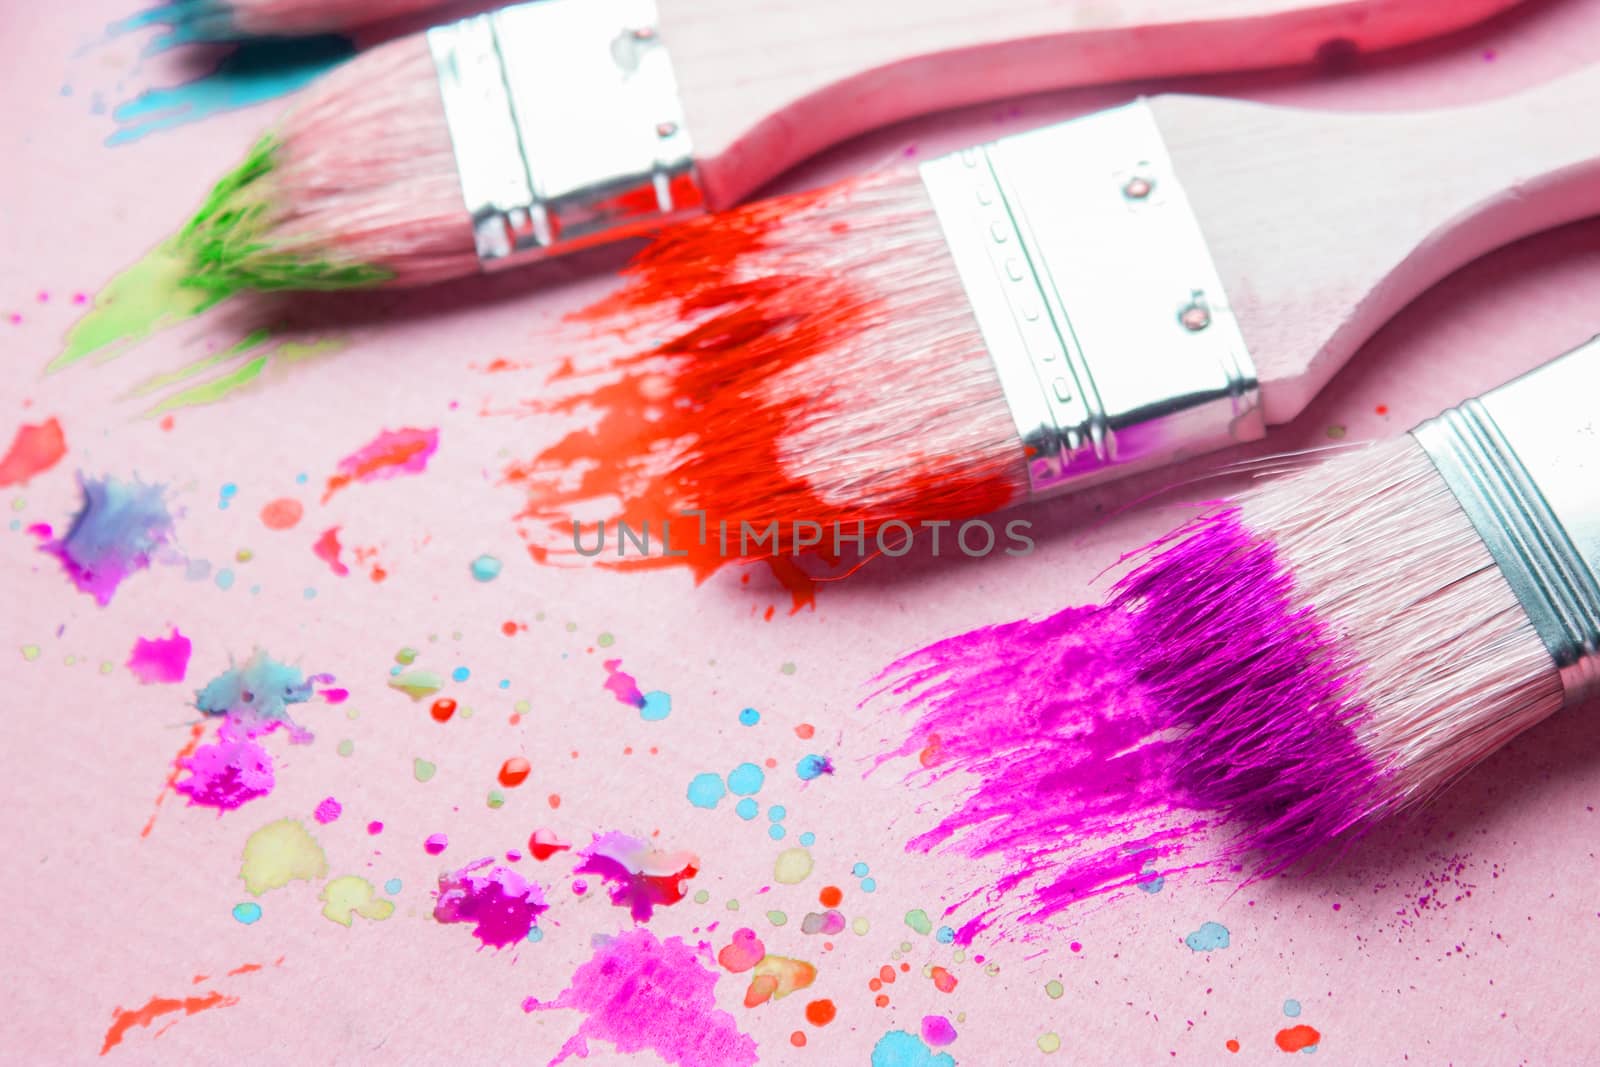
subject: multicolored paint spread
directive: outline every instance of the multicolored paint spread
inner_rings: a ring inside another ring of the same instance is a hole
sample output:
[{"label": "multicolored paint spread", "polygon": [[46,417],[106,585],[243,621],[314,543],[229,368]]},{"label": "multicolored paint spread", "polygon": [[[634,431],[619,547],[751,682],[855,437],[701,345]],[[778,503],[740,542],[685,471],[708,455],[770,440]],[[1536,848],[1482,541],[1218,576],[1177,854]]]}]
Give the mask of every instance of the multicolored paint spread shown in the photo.
[{"label": "multicolored paint spread", "polygon": [[921,1037],[903,1030],[895,1030],[887,1033],[874,1045],[871,1058],[871,1067],[956,1067],[956,1060],[948,1053],[935,1053]]},{"label": "multicolored paint spread", "polygon": [[190,805],[210,807],[222,812],[235,810],[247,802],[270,793],[275,784],[272,757],[253,737],[281,725],[275,722],[261,723],[252,728],[238,725],[230,718],[222,723],[216,743],[201,746],[180,764],[189,776],[175,781],[173,788],[187,797]]},{"label": "multicolored paint spread", "polygon": [[175,683],[185,679],[192,650],[192,641],[173,627],[167,637],[141,638],[136,640],[126,665],[129,670],[143,685]]},{"label": "multicolored paint spread", "polygon": [[239,724],[248,729],[281,725],[287,728],[293,740],[310,741],[311,735],[290,719],[289,708],[310,701],[316,694],[316,685],[334,682],[332,674],[305,674],[301,668],[278,661],[259,648],[241,665],[231,666],[208,682],[196,695],[195,706],[207,716],[225,716],[229,722]]},{"label": "multicolored paint spread", "polygon": [[166,503],[164,486],[148,485],[136,479],[125,481],[112,477],[92,477],[80,472],[78,479],[81,495],[80,507],[62,537],[45,542],[40,548],[59,559],[65,572],[79,590],[94,597],[101,606],[108,605],[120,584],[133,574],[148,568],[161,551],[171,545],[174,533],[172,516]]},{"label": "multicolored paint spread", "polygon": [[406,475],[421,474],[438,448],[439,434],[438,429],[418,429],[406,428],[395,431],[384,431],[367,445],[339,461],[336,473],[328,479],[323,497],[324,504],[337,492],[354,483],[366,483]]},{"label": "multicolored paint spread", "polygon": [[433,916],[439,923],[473,923],[473,935],[486,947],[503,948],[526,940],[535,929],[539,915],[548,910],[544,895],[538,886],[508,867],[495,865],[493,857],[485,857],[452,873],[440,875]]},{"label": "multicolored paint spread", "polygon": [[67,447],[62,427],[56,418],[51,418],[40,424],[23,424],[19,426],[7,450],[0,458],[0,487],[24,485],[32,478],[52,468],[66,455]]},{"label": "multicolored paint spread", "polygon": [[648,1051],[678,1067],[750,1067],[758,1062],[756,1042],[739,1030],[734,1017],[716,1007],[716,975],[701,963],[695,951],[675,936],[661,942],[648,929],[640,928],[601,941],[592,959],[575,970],[566,989],[552,1002],[530,997],[522,1004],[526,1012],[568,1009],[583,1012],[585,1019],[551,1062],[552,1067],[574,1057],[587,1058],[590,1040],[605,1041],[624,1054]]},{"label": "multicolored paint spread", "polygon": [[609,886],[611,902],[620,907],[627,907],[636,922],[649,922],[656,906],[668,906],[682,900],[687,892],[686,885],[699,871],[699,858],[688,852],[665,853],[652,848],[646,841],[613,831],[595,836],[591,845],[580,851],[581,862],[574,868],[574,873],[599,875]]}]

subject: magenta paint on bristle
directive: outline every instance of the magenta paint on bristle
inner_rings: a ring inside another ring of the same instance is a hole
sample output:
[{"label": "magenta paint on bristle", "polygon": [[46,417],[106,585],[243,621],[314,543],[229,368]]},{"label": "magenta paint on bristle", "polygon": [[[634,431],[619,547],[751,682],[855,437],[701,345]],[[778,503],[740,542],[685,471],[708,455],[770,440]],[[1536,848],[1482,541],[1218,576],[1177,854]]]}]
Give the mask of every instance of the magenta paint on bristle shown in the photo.
[{"label": "magenta paint on bristle", "polygon": [[1356,829],[1381,800],[1385,774],[1361,745],[1356,731],[1368,714],[1357,698],[1358,668],[1341,655],[1335,638],[1310,606],[1296,603],[1294,576],[1269,539],[1250,530],[1232,506],[1196,520],[1147,548],[1147,559],[1116,584],[1110,603],[1132,617],[1136,660],[1131,669],[1162,727],[1182,730],[1169,769],[1180,792],[1193,803],[1217,813],[1236,831],[1227,851],[1250,858],[1250,870],[1258,877],[1279,872]]}]

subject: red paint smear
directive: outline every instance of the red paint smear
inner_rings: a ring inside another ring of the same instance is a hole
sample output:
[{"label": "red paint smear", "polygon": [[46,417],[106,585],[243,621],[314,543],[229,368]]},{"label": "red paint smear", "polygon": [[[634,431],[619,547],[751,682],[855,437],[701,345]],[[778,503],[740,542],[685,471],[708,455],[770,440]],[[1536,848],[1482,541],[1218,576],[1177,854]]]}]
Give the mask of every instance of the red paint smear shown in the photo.
[{"label": "red paint smear", "polygon": [[519,756],[510,758],[504,761],[498,773],[498,780],[500,784],[508,788],[519,786],[527,779],[531,771],[531,766],[525,758]]},{"label": "red paint smear", "polygon": [[[669,228],[628,266],[623,287],[572,319],[612,352],[587,359],[583,370],[559,370],[518,412],[587,417],[588,422],[504,473],[526,491],[523,532],[534,560],[575,560],[573,519],[584,516],[584,545],[594,544],[594,520],[604,514],[611,541],[593,563],[622,568],[688,567],[700,581],[733,559],[783,558],[777,577],[789,587],[797,609],[811,601],[811,585],[793,565],[793,521],[821,524],[828,549],[837,522],[843,544],[851,544],[859,521],[869,547],[885,522],[958,519],[999,509],[1026,493],[1026,470],[1009,437],[988,443],[973,427],[1011,425],[1000,387],[988,370],[958,279],[927,279],[925,257],[944,243],[914,176],[892,170]],[[950,403],[919,411],[916,429],[907,432],[902,406],[913,377]],[[618,521],[635,530],[650,524],[651,555],[616,554]],[[778,520],[782,547],[738,544],[742,521],[761,531]],[[848,241],[873,251],[842,270],[840,249]],[[842,240],[831,230],[842,222],[855,230]],[[723,521],[731,533],[725,550],[718,533]],[[663,551],[663,529],[675,555]]]},{"label": "red paint smear", "polygon": [[401,475],[423,473],[438,446],[438,430],[405,428],[397,431],[385,431],[364,447],[339,461],[337,473],[329,478],[323,498],[324,504],[338,491],[355,482],[371,482]]},{"label": "red paint smear", "polygon": [[155,807],[139,835],[141,839],[148,837],[152,830],[161,806],[169,793],[173,791],[178,778],[183,771],[185,761],[196,752],[204,734],[204,721],[192,725],[189,739],[173,759],[170,771],[161,790],[155,799]]},{"label": "red paint smear", "polygon": [[558,852],[571,849],[570,843],[561,840],[553,830],[541,828],[535,830],[530,836],[528,843],[528,852],[538,861],[545,861]]},{"label": "red paint smear", "polygon": [[645,700],[633,677],[619,669],[622,663],[621,659],[604,660],[604,667],[608,676],[603,687],[612,693],[619,702],[635,707],[643,707]]},{"label": "red paint smear", "polygon": [[259,515],[264,525],[273,530],[288,530],[298,524],[304,513],[303,505],[297,499],[285,497],[273,500],[264,506]]},{"label": "red paint smear", "polygon": [[181,1011],[187,1016],[214,1008],[231,1006],[238,1003],[238,998],[224,995],[216,990],[200,997],[174,998],[153,997],[139,1009],[116,1009],[113,1014],[113,1022],[106,1034],[100,1055],[104,1055],[121,1042],[128,1031],[136,1026],[148,1027],[157,1017]]},{"label": "red paint smear", "polygon": [[1279,1031],[1275,1036],[1275,1043],[1283,1052],[1297,1052],[1320,1043],[1320,1032],[1307,1025],[1302,1024]]},{"label": "red paint smear", "polygon": [[340,559],[341,547],[338,537],[339,526],[334,526],[324,531],[311,549],[315,555],[329,564],[335,575],[343,577],[349,575],[349,569]]},{"label": "red paint smear", "polygon": [[42,424],[23,424],[18,428],[9,448],[0,462],[0,487],[24,484],[34,476],[51,468],[63,458],[67,450],[64,434],[57,419],[51,418]]}]

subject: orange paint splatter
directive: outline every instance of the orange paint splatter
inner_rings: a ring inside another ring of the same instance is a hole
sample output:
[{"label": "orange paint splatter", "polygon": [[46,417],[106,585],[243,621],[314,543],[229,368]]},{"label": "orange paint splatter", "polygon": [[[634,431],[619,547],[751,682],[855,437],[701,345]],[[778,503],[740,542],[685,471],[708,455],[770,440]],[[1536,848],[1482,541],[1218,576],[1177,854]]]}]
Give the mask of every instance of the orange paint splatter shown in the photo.
[{"label": "orange paint splatter", "polygon": [[942,739],[937,733],[928,735],[927,745],[919,753],[919,763],[925,768],[934,766],[940,759],[942,755]]},{"label": "orange paint splatter", "polygon": [[507,636],[514,636],[518,630],[518,625],[513,621],[508,620],[502,624],[501,631]]},{"label": "orange paint splatter", "polygon": [[259,971],[263,969],[262,965],[253,963],[246,963],[227,972],[227,976],[234,976]]},{"label": "orange paint splatter", "polygon": [[149,1027],[158,1017],[182,1011],[186,1017],[214,1008],[231,1006],[239,1002],[237,997],[227,996],[216,990],[203,996],[180,998],[165,998],[154,996],[138,1009],[114,1009],[112,1025],[106,1033],[100,1055],[104,1055],[121,1043],[129,1030],[136,1026]]},{"label": "orange paint splatter", "polygon": [[934,985],[941,993],[951,993],[957,986],[958,982],[955,976],[941,966],[934,966],[931,972],[931,977]]},{"label": "orange paint splatter", "polygon": [[877,978],[873,978],[868,981],[869,990],[876,992],[882,989],[883,984],[881,980]]},{"label": "orange paint splatter", "polygon": [[815,733],[815,729],[813,725],[806,723],[802,723],[795,727],[794,731],[797,737],[803,740],[808,740],[814,737]]},{"label": "orange paint splatter", "polygon": [[808,1003],[805,1009],[805,1017],[812,1025],[820,1027],[827,1025],[836,1017],[836,1005],[829,999],[820,999]]},{"label": "orange paint splatter", "polygon": [[1237,1053],[1240,1049],[1240,1043],[1235,1039],[1230,1039],[1224,1043],[1226,1048],[1230,1053]]},{"label": "orange paint splatter", "polygon": [[890,1002],[890,998],[884,994],[879,994],[874,1000],[874,1005],[880,1008],[887,1007]]},{"label": "orange paint splatter", "polygon": [[805,1046],[807,1042],[806,1035],[801,1031],[792,1031],[790,1038],[790,1042],[792,1046],[799,1048]]},{"label": "orange paint splatter", "polygon": [[304,508],[300,501],[289,497],[283,497],[274,500],[265,505],[260,512],[260,518],[264,525],[273,530],[288,530],[298,524],[304,513]]},{"label": "orange paint splatter", "polygon": [[326,490],[322,499],[325,504],[336,492],[357,481],[368,482],[410,473],[422,473],[437,448],[439,435],[436,429],[423,430],[408,428],[396,431],[385,431],[363,448],[339,461],[337,473],[328,479]]},{"label": "orange paint splatter", "polygon": [[819,902],[826,907],[837,907],[842,900],[842,891],[836,886],[829,885],[822,888],[818,895]]},{"label": "orange paint splatter", "polygon": [[170,771],[161,790],[154,801],[154,809],[140,833],[140,839],[148,837],[152,830],[160,809],[167,796],[173,789],[183,769],[183,761],[194,754],[202,739],[204,732],[204,721],[191,725],[189,739],[173,758]]},{"label": "orange paint splatter", "polygon": [[447,722],[455,713],[457,709],[457,702],[451,698],[439,698],[432,703],[430,710],[431,717],[438,722]]},{"label": "orange paint splatter", "polygon": [[528,777],[531,771],[531,766],[525,758],[519,756],[507,759],[503,764],[498,774],[498,779],[501,784],[509,788],[522,784]]},{"label": "orange paint splatter", "polygon": [[1285,1052],[1296,1052],[1320,1043],[1320,1033],[1311,1026],[1302,1024],[1276,1032],[1275,1042],[1278,1048]]},{"label": "orange paint splatter", "polygon": [[893,967],[889,965],[884,965],[880,967],[879,978],[883,983],[893,984],[896,980],[896,973]]},{"label": "orange paint splatter", "polygon": [[752,979],[750,984],[747,988],[743,1003],[746,1008],[755,1007],[767,1002],[778,989],[778,979],[771,975],[759,975]]},{"label": "orange paint splatter", "polygon": [[0,462],[0,487],[25,484],[34,476],[54,467],[66,455],[67,447],[61,425],[55,417],[41,424],[24,424],[19,426],[8,449]]},{"label": "orange paint splatter", "polygon": [[547,801],[551,809],[559,809],[561,805],[561,798],[559,794],[553,794],[548,795]]}]

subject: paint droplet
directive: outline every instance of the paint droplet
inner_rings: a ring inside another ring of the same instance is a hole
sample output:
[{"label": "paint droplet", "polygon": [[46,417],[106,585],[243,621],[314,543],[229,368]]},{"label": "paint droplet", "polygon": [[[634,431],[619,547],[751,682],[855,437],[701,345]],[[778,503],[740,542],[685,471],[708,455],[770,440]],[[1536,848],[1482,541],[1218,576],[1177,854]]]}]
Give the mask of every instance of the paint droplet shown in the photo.
[{"label": "paint droplet", "polygon": [[825,774],[831,774],[833,770],[831,762],[826,756],[811,754],[802,758],[796,765],[796,774],[802,780],[809,781],[817,778]]},{"label": "paint droplet", "polygon": [[943,993],[949,993],[954,991],[958,984],[956,977],[945,968],[941,966],[934,966],[930,972],[930,976],[936,989]]},{"label": "paint droplet", "polygon": [[742,819],[749,821],[755,819],[759,812],[759,805],[754,799],[746,797],[740,800],[735,806],[735,812]]},{"label": "paint droplet", "polygon": [[836,907],[841,903],[843,896],[842,892],[838,887],[829,885],[822,888],[818,895],[819,901],[823,906],[831,908]]},{"label": "paint droplet", "polygon": [[808,740],[815,736],[815,728],[810,724],[802,723],[795,727],[794,731],[797,737],[803,740]]},{"label": "paint droplet", "polygon": [[531,766],[525,758],[519,756],[507,759],[499,770],[498,779],[501,784],[509,788],[522,784],[528,777],[531,771]]},{"label": "paint droplet", "polygon": [[339,755],[343,757],[348,757],[353,754],[354,746],[353,740],[349,739],[342,739],[338,744],[336,750]]},{"label": "paint droplet", "polygon": [[771,910],[766,913],[769,921],[773,925],[779,927],[784,926],[787,922],[787,917],[786,913],[780,910]]},{"label": "paint droplet", "polygon": [[403,673],[390,678],[387,684],[391,688],[404,693],[416,701],[420,701],[438,692],[444,685],[443,679],[436,672],[416,670]]},{"label": "paint droplet", "polygon": [[957,1036],[956,1031],[948,1018],[942,1015],[931,1015],[923,1017],[921,1024],[921,1032],[923,1040],[931,1047],[941,1047],[953,1043]]},{"label": "paint droplet", "polygon": [[829,999],[819,999],[808,1003],[805,1009],[805,1017],[812,1025],[820,1027],[827,1025],[836,1017],[837,1011],[835,1004]]},{"label": "paint droplet", "polygon": [[395,662],[401,665],[409,665],[414,662],[418,654],[416,649],[409,647],[403,647],[395,653]]},{"label": "paint droplet", "polygon": [[1039,1037],[1036,1043],[1041,1052],[1048,1054],[1054,1053],[1059,1050],[1061,1044],[1059,1035],[1054,1032],[1047,1032]]},{"label": "paint droplet", "polygon": [[414,759],[413,770],[415,779],[420,783],[429,781],[435,774],[437,769],[435,764],[419,757]]},{"label": "paint droplet", "polygon": [[1274,1039],[1278,1048],[1285,1052],[1295,1052],[1313,1048],[1319,1044],[1321,1035],[1317,1030],[1307,1025],[1301,1024],[1277,1032]]},{"label": "paint droplet", "polygon": [[739,765],[728,776],[727,783],[729,791],[738,796],[751,796],[759,792],[764,783],[765,772],[756,764],[747,762]]},{"label": "paint droplet", "polygon": [[643,694],[639,712],[641,719],[648,721],[660,721],[666,719],[671,713],[671,700],[670,695],[658,690]]},{"label": "paint droplet", "polygon": [[1289,999],[1284,1002],[1283,1009],[1284,1015],[1293,1018],[1297,1017],[1301,1014],[1302,1008],[1300,1002],[1294,999]]},{"label": "paint droplet", "polygon": [[775,862],[774,879],[781,884],[797,884],[803,881],[812,873],[814,862],[808,849],[801,847],[795,847],[780,852]]},{"label": "paint droplet", "polygon": [[40,646],[33,644],[21,646],[21,652],[25,661],[32,662],[38,659],[41,651]]},{"label": "paint droplet", "polygon": [[428,836],[424,842],[424,849],[429,855],[438,856],[448,848],[448,836],[442,833],[435,833]]},{"label": "paint droplet", "polygon": [[740,711],[738,718],[739,722],[745,726],[754,726],[758,724],[761,717],[759,711],[753,708],[746,708]]},{"label": "paint droplet", "polygon": [[467,681],[470,677],[471,673],[468,667],[462,666],[458,666],[452,671],[451,676],[453,680],[459,683]]},{"label": "paint droplet", "polygon": [[1327,426],[1326,435],[1329,439],[1336,440],[1342,439],[1346,436],[1347,430],[1345,426],[1338,424]]},{"label": "paint droplet", "polygon": [[1237,1053],[1240,1049],[1240,1043],[1235,1039],[1230,1039],[1224,1043],[1226,1048],[1230,1053]]},{"label": "paint droplet", "polygon": [[858,916],[852,922],[851,927],[853,932],[859,936],[863,936],[868,933],[870,926],[869,920],[863,916]]},{"label": "paint droplet", "polygon": [[497,809],[503,806],[505,802],[505,796],[497,789],[491,789],[487,795],[486,800],[487,806],[492,809]]},{"label": "paint droplet", "polygon": [[1230,944],[1230,932],[1226,927],[1218,923],[1209,921],[1202,924],[1200,928],[1185,937],[1184,942],[1192,951],[1205,952],[1228,948]]},{"label": "paint droplet", "polygon": [[329,796],[321,801],[314,810],[314,817],[319,824],[326,825],[338,819],[342,812],[342,806],[336,798]]},{"label": "paint droplet", "polygon": [[1058,999],[1064,994],[1064,987],[1060,981],[1052,979],[1045,984],[1046,995],[1052,999]]},{"label": "paint droplet", "polygon": [[727,791],[720,776],[710,773],[701,773],[691,780],[687,790],[688,801],[695,807],[705,809],[714,809],[725,795]]},{"label": "paint droplet", "polygon": [[905,924],[921,935],[926,935],[932,932],[931,920],[923,909],[914,909],[905,914]]},{"label": "paint droplet", "polygon": [[801,1031],[796,1030],[791,1033],[790,1038],[791,1045],[798,1048],[806,1046],[807,1040],[806,1035]]},{"label": "paint droplet", "polygon": [[251,925],[257,922],[262,916],[262,910],[259,904],[252,902],[242,902],[233,906],[232,913],[233,917],[240,923],[244,925]]},{"label": "paint droplet", "polygon": [[391,878],[384,883],[384,892],[390,895],[394,895],[399,893],[402,887],[402,881],[398,878]]},{"label": "paint droplet", "polygon": [[371,835],[377,835],[383,832],[384,824],[380,821],[373,820],[367,826],[367,832]]},{"label": "paint droplet", "polygon": [[282,497],[274,500],[265,505],[260,512],[261,521],[267,528],[275,530],[289,530],[299,523],[304,513],[303,504],[294,498]]},{"label": "paint droplet", "polygon": [[796,664],[792,662],[786,662],[781,665],[780,672],[786,675],[792,675],[796,673]]},{"label": "paint droplet", "polygon": [[493,555],[483,554],[473,560],[470,565],[470,571],[474,579],[481,583],[491,582],[499,576],[502,570],[502,562]]},{"label": "paint droplet", "polygon": [[454,714],[457,708],[457,702],[450,698],[440,698],[432,704],[430,711],[431,716],[434,720],[442,723],[448,721]]}]

